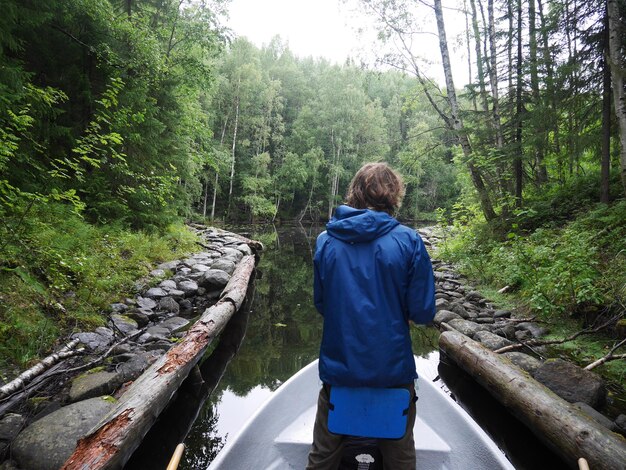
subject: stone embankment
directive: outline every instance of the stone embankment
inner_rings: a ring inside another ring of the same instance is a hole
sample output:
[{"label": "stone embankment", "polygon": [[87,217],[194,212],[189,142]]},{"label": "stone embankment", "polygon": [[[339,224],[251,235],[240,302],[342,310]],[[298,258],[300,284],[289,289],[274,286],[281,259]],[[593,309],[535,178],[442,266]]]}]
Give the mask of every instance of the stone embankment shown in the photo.
[{"label": "stone embankment", "polygon": [[226,231],[195,227],[201,237],[204,250],[185,259],[163,263],[137,284],[137,296],[111,305],[107,325],[88,332],[74,333],[69,340],[77,340],[81,353],[56,365],[41,376],[38,390],[29,392],[29,384],[25,384],[19,392],[25,397],[7,410],[6,403],[11,397],[0,397],[0,408],[5,402],[5,409],[0,412],[0,462],[0,469],[51,470],[60,468],[75,449],[77,441],[107,414],[131,382],[135,380],[153,363],[179,342],[196,317],[216,303],[242,257],[260,249],[260,244]]},{"label": "stone embankment", "polygon": [[[610,430],[626,436],[626,415],[621,414],[614,420],[602,414],[607,400],[607,392],[605,382],[596,374],[560,358],[547,358],[545,346],[515,347],[530,340],[539,338],[549,331],[537,322],[516,318],[515,313],[510,310],[499,309],[468,285],[466,281],[447,263],[434,259],[433,263],[436,285],[436,303],[437,311],[434,322],[441,330],[453,329],[482,344],[492,351],[498,351],[509,346],[515,349],[500,353],[510,360],[511,364],[524,370],[536,380]],[[418,230],[428,248],[435,248],[439,240],[435,230],[428,228]]]}]

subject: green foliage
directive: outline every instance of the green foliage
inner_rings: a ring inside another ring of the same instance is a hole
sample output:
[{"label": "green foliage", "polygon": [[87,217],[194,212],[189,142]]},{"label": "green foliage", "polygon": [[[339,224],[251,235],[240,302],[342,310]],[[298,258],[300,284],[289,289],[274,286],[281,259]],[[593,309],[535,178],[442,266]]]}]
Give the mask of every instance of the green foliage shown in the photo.
[{"label": "green foliage", "polygon": [[481,223],[455,224],[453,239],[447,242],[440,253],[459,264],[464,272],[479,282],[497,287],[510,286],[516,290],[516,295],[533,311],[549,316],[566,313],[570,315],[605,312],[619,309],[626,301],[626,202],[622,201],[610,206],[598,205],[588,212],[580,214],[577,219],[559,228],[539,228],[531,233],[524,233],[516,223],[504,241],[495,241],[492,233]]},{"label": "green foliage", "polygon": [[47,350],[59,336],[72,330],[102,324],[105,318],[101,315],[110,303],[132,295],[135,281],[148,273],[154,264],[178,257],[195,249],[195,237],[181,225],[170,226],[161,233],[130,232],[113,225],[98,227],[90,224],[77,215],[70,206],[51,202],[36,204],[22,221],[7,217],[0,227],[0,260],[0,358],[23,365]]}]

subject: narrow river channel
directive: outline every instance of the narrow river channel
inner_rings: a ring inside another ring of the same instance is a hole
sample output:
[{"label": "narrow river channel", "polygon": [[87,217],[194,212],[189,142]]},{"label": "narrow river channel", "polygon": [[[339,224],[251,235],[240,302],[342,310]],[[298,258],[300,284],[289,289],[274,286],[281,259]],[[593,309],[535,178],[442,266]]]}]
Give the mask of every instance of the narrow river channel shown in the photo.
[{"label": "narrow river channel", "polygon": [[[179,437],[185,436],[186,449],[179,469],[206,469],[229,438],[234,437],[244,423],[281,384],[303,367],[317,358],[323,321],[312,304],[312,260],[316,236],[323,230],[322,226],[247,226],[228,229],[263,242],[265,246],[248,301],[231,321],[201,368],[204,386],[194,386],[192,377],[186,390],[180,390],[177,402],[162,417],[125,468],[164,468]],[[438,331],[433,328],[412,328],[413,353],[428,358],[444,380],[442,384],[496,441],[516,467],[522,469],[552,468],[568,468],[551,453],[522,425],[466,375],[444,359],[441,364],[437,347]]]}]

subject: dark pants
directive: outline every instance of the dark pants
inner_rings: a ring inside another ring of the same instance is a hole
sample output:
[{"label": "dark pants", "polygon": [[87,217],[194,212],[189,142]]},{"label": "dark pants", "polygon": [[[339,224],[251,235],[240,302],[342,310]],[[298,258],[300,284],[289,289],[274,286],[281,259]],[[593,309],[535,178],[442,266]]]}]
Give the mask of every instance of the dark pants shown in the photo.
[{"label": "dark pants", "polygon": [[[340,462],[345,438],[344,436],[331,433],[328,429],[329,396],[327,387],[322,387],[319,394],[317,411],[313,435],[313,444],[308,457],[307,470],[336,470]],[[384,470],[416,470],[416,460],[413,433],[413,428],[416,416],[413,384],[405,386],[411,393],[411,398],[407,422],[407,429],[405,435],[399,439],[377,439],[378,446],[383,456]]]}]

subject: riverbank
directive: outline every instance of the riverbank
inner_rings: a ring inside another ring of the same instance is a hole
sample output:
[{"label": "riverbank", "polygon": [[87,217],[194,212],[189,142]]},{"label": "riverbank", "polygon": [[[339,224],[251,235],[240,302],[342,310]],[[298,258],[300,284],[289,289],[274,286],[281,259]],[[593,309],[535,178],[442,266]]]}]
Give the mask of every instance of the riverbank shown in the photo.
[{"label": "riverbank", "polygon": [[[40,469],[59,469],[75,448],[77,439],[81,437],[128,396],[131,382],[137,383],[146,370],[163,359],[173,347],[183,346],[187,340],[186,330],[198,315],[220,304],[224,289],[228,289],[239,265],[255,251],[261,249],[260,244],[226,231],[194,227],[205,250],[182,259],[161,264],[140,282],[140,291],[136,296],[111,304],[106,326],[73,334],[69,339],[68,349],[74,353],[42,373],[11,388],[10,384],[1,389],[0,416],[0,457],[10,457],[18,466],[3,468]],[[130,432],[124,439],[138,439]],[[148,410],[153,420],[159,413]],[[157,406],[163,408],[168,402],[167,398]],[[178,382],[187,376],[176,373]],[[208,342],[197,353],[200,358]],[[237,288],[245,294],[246,286]],[[210,319],[211,326],[220,322]],[[225,307],[233,307],[229,300]],[[175,388],[165,394],[175,393]]]},{"label": "riverbank", "polygon": [[[616,407],[606,406],[611,404],[612,397],[607,391],[607,382],[595,373],[585,370],[577,365],[558,356],[543,343],[549,330],[548,324],[535,318],[524,318],[526,312],[513,309],[500,309],[493,303],[472,287],[468,280],[457,272],[454,265],[434,258],[433,262],[437,289],[436,298],[437,312],[434,322],[444,331],[449,329],[457,331],[505,357],[513,364],[523,370],[564,399],[572,403],[584,413],[606,427],[607,432],[618,432],[626,436],[626,413],[615,414]],[[443,241],[442,231],[430,228],[418,230],[427,244],[434,253]],[[597,411],[605,412],[606,416]]]}]

